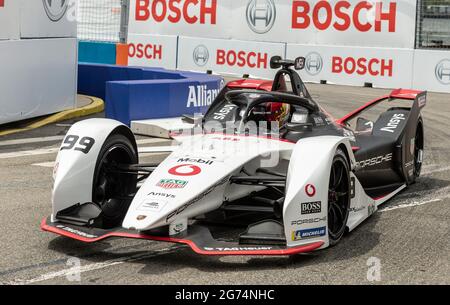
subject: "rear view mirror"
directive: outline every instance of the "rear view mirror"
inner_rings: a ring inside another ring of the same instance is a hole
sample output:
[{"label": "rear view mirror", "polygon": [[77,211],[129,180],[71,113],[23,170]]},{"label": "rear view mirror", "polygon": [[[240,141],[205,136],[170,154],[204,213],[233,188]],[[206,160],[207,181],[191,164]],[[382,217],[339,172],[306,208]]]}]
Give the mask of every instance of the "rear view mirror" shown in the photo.
[{"label": "rear view mirror", "polygon": [[270,68],[273,69],[277,69],[281,67],[281,63],[280,62],[282,61],[282,57],[280,56],[273,56],[270,61]]},{"label": "rear view mirror", "polygon": [[300,70],[304,69],[305,65],[305,57],[299,57],[295,59],[295,64],[294,66],[295,70]]}]

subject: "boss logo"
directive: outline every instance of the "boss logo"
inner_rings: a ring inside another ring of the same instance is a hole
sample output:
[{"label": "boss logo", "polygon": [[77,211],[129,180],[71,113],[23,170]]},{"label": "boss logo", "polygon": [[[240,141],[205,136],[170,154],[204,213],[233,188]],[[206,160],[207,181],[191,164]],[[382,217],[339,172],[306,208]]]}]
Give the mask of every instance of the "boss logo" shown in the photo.
[{"label": "boss logo", "polygon": [[450,59],[443,59],[445,60],[441,60],[436,66],[435,71],[435,75],[438,81],[441,83],[445,85],[449,85],[450,83]]},{"label": "boss logo", "polygon": [[307,54],[305,58],[306,62],[305,65],[305,69],[307,73],[313,76],[318,74],[322,71],[323,65],[323,60],[320,54],[316,52],[312,52],[308,54]]},{"label": "boss logo", "polygon": [[307,214],[320,213],[321,211],[321,202],[319,201],[315,202],[311,202],[301,203],[301,214]]},{"label": "boss logo", "polygon": [[68,0],[42,0],[44,8],[48,17],[51,21],[56,22],[60,20],[65,14],[68,8]]},{"label": "boss logo", "polygon": [[194,62],[196,65],[201,67],[206,65],[208,63],[209,57],[209,52],[206,46],[202,45],[198,45],[194,50],[193,54],[193,58]]},{"label": "boss logo", "polygon": [[248,3],[246,13],[247,22],[249,26],[252,31],[258,34],[263,34],[269,32],[273,26],[275,22],[276,16],[276,8],[275,4],[273,0],[250,0]]}]

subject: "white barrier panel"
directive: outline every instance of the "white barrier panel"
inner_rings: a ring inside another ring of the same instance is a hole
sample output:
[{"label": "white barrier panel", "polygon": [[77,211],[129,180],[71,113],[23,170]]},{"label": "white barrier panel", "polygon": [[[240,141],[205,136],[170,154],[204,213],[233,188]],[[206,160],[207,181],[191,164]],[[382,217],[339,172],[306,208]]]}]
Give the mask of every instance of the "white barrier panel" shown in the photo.
[{"label": "white barrier panel", "polygon": [[304,80],[318,82],[322,80],[337,84],[362,86],[365,82],[372,83],[374,87],[395,88],[399,87],[406,88],[411,88],[412,84],[413,62],[414,49],[408,49],[367,48],[355,47],[295,45],[287,44],[287,58],[295,58],[301,56],[306,57],[305,69],[299,72]]},{"label": "white barrier panel", "polygon": [[414,65],[413,86],[415,89],[419,89],[440,92],[445,92],[450,93],[450,51],[446,51],[440,50],[436,51],[430,50],[415,50],[414,61]]},{"label": "white barrier panel", "polygon": [[177,59],[177,46],[178,36],[150,35],[144,35],[130,34],[128,38],[128,65],[131,66],[156,67],[163,67],[169,69],[176,69]]},{"label": "white barrier panel", "polygon": [[231,2],[237,0],[130,0],[129,33],[146,34],[174,35],[219,38],[231,38]]},{"label": "white barrier panel", "polygon": [[1,69],[0,78],[0,124],[53,113],[75,107],[76,92],[77,50],[77,39],[66,38],[68,39],[37,39],[0,41],[0,54],[8,54],[8,56],[0,56],[0,65]]},{"label": "white barrier panel", "polygon": [[0,40],[9,39],[19,39],[20,35],[19,20],[19,1],[10,1],[0,0]]},{"label": "white barrier panel", "polygon": [[414,42],[416,11],[416,0],[330,0],[326,1],[308,0],[131,0],[129,33],[173,35],[222,39],[228,38],[240,40],[310,44],[317,45],[341,45],[402,48],[414,48]]},{"label": "white barrier panel", "polygon": [[233,2],[233,28],[232,39],[252,40],[320,45],[344,45],[353,46],[403,48],[414,48],[416,12],[416,0],[329,0],[325,1],[311,0],[241,0]]},{"label": "white barrier panel", "polygon": [[247,74],[262,78],[273,78],[275,71],[270,69],[270,57],[277,55],[284,56],[285,52],[285,44],[279,43],[270,43],[252,42],[233,40],[226,40],[184,37],[179,37],[178,54],[178,69],[184,70],[201,71],[211,70],[217,73],[227,73],[240,75]]},{"label": "white barrier panel", "polygon": [[49,37],[53,38],[60,37],[76,37],[77,33],[76,22],[76,0],[27,0],[25,1],[21,1],[20,18],[20,30],[22,38],[44,38]]}]

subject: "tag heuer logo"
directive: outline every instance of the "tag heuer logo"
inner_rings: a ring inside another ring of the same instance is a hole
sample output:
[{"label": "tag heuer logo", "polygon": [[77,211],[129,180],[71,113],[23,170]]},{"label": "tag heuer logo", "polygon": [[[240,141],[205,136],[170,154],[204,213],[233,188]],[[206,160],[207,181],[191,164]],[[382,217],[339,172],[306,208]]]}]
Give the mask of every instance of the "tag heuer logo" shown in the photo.
[{"label": "tag heuer logo", "polygon": [[187,184],[188,183],[187,181],[172,179],[163,179],[158,182],[157,186],[166,189],[175,189],[184,188]]},{"label": "tag heuer logo", "polygon": [[42,0],[44,8],[48,17],[51,21],[56,22],[60,20],[65,14],[67,10],[69,0]]}]

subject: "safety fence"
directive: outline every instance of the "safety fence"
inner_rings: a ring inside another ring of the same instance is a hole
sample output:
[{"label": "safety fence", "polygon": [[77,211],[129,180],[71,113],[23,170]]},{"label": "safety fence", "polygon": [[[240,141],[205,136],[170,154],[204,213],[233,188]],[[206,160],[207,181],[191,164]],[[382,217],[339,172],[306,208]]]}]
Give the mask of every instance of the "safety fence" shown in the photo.
[{"label": "safety fence", "polygon": [[419,0],[419,4],[417,7],[417,19],[416,42],[416,48],[450,49],[450,0]]}]

